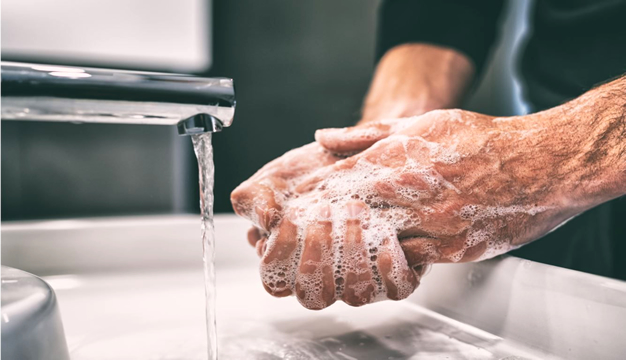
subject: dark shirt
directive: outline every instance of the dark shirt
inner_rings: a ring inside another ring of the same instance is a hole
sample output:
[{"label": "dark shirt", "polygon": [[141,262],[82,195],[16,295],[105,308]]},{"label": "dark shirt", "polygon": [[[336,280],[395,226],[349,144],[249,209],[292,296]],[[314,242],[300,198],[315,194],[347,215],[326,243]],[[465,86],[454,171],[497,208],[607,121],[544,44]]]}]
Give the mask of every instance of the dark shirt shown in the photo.
[{"label": "dark shirt", "polygon": [[[532,31],[521,61],[521,67],[524,83],[525,97],[536,110],[552,107],[578,96],[599,83],[626,73],[626,0],[537,0],[530,20]],[[429,43],[453,48],[468,56],[473,61],[479,74],[500,30],[497,23],[503,8],[503,0],[385,0],[381,6],[379,24],[378,58],[395,45],[413,42]]]},{"label": "dark shirt", "polygon": [[[530,21],[532,30],[521,60],[521,68],[524,96],[534,111],[550,108],[580,95],[596,85],[626,73],[626,0],[536,0]],[[427,43],[456,49],[472,60],[479,75],[497,36],[498,20],[502,12],[503,0],[386,0],[381,5],[378,48],[378,58],[394,46],[406,43]],[[513,251],[514,255],[541,262],[626,280],[626,198],[622,197],[585,212],[540,240]]]}]

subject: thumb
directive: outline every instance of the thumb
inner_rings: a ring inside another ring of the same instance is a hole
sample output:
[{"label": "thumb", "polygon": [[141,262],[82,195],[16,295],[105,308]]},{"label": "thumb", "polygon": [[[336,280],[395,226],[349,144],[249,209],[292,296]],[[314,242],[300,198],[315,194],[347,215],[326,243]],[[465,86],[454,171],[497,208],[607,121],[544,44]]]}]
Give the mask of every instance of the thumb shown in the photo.
[{"label": "thumb", "polygon": [[387,137],[395,131],[395,126],[399,120],[382,120],[384,121],[371,122],[358,126],[343,128],[330,128],[317,130],[315,134],[315,138],[318,143],[330,152],[338,154],[349,154],[359,152],[368,148],[377,142]]}]

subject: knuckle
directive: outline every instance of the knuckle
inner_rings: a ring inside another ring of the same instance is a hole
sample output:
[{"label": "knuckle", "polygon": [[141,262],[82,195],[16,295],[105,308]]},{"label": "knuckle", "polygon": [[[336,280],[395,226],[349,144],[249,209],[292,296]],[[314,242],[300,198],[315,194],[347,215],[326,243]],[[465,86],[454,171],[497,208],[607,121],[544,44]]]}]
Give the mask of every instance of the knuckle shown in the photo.
[{"label": "knuckle", "polygon": [[253,205],[252,193],[249,184],[243,183],[231,192],[230,198],[233,209],[238,215],[243,217],[250,218]]},{"label": "knuckle", "polygon": [[271,295],[275,297],[284,297],[292,295],[292,293],[291,289],[277,289],[273,288],[274,284],[270,283],[271,284],[267,284],[263,283],[264,289]]},{"label": "knuckle", "polygon": [[355,296],[353,297],[346,297],[346,298],[342,300],[348,305],[352,307],[360,307],[368,303],[369,301],[368,299],[364,297]]},{"label": "knuckle", "polygon": [[264,289],[271,295],[275,297],[284,297],[289,296],[293,294],[292,288],[284,278],[279,278],[273,275],[269,272],[262,268],[261,272],[262,282]]},{"label": "knuckle", "polygon": [[281,207],[277,205],[272,206],[268,206],[266,203],[265,206],[258,205],[256,208],[256,212],[258,224],[265,230],[271,229],[277,225],[280,221],[282,217],[281,211]]},{"label": "knuckle", "polygon": [[310,310],[320,310],[325,308],[331,305],[335,300],[327,301],[319,294],[315,291],[305,289],[303,285],[298,282],[295,287],[295,294],[297,298],[299,303],[304,307]]}]

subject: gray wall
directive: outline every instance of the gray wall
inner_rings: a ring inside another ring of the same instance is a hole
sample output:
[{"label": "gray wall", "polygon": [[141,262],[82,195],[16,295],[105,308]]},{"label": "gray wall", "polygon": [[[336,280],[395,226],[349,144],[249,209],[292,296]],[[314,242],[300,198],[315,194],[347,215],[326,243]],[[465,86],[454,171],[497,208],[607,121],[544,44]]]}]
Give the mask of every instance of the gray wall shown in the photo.
[{"label": "gray wall", "polygon": [[189,171],[172,171],[185,165],[178,159],[187,159],[182,153],[188,144],[188,138],[179,138],[170,127],[156,126],[85,124],[79,125],[59,123],[17,122],[3,121],[2,126],[2,220],[39,218],[156,213],[183,211],[191,205],[182,203],[179,193],[181,182],[187,180]]},{"label": "gray wall", "polygon": [[238,103],[233,127],[214,137],[216,160],[216,212],[231,211],[228,194],[238,183],[244,180],[265,163],[291,149],[313,141],[313,134],[316,128],[346,126],[358,120],[362,98],[366,91],[374,65],[374,52],[377,0],[315,1],[264,1],[242,0],[238,1],[215,1],[214,6],[214,67],[210,74],[219,74],[235,78]]},{"label": "gray wall", "polygon": [[[262,165],[290,149],[312,141],[315,128],[351,125],[358,120],[362,99],[366,92],[374,65],[377,0],[310,1],[246,0],[215,0],[214,5],[213,68],[202,75],[231,77],[235,79],[238,105],[233,126],[214,136],[216,168],[216,212],[230,212],[229,192]],[[197,174],[188,138],[177,138],[171,128],[134,126],[2,123],[2,219],[6,219],[197,211]],[[512,40],[518,37],[525,2],[516,1],[512,20],[503,33],[507,38],[494,54],[496,65],[484,74],[484,80],[465,107],[499,116],[522,111],[512,80]]]},{"label": "gray wall", "polygon": [[[338,127],[352,124],[359,119],[360,107],[373,71],[378,0],[310,1],[269,1],[239,0],[237,1],[215,1],[214,64],[211,74],[233,77],[236,81],[238,106],[233,126],[214,138],[216,161],[216,212],[232,211],[227,194],[239,183],[251,175],[262,165],[292,148],[312,141],[314,130],[321,127]],[[523,111],[513,76],[515,57],[513,50],[520,40],[529,1],[511,1],[502,18],[504,24],[501,40],[494,50],[491,62],[465,107],[472,110],[497,115],[517,114]]]}]

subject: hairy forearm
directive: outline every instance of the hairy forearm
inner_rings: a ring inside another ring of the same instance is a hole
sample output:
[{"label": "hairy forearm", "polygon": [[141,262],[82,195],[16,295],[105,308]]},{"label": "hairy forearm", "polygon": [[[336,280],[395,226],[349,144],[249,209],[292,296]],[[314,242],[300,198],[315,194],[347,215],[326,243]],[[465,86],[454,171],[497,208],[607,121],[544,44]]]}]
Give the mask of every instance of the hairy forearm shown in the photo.
[{"label": "hairy forearm", "polygon": [[626,76],[594,89],[585,94],[578,99],[563,106],[564,113],[570,115],[577,126],[585,130],[581,137],[581,150],[575,160],[575,164],[585,170],[580,173],[576,180],[585,185],[583,189],[592,201],[601,202],[626,194]]},{"label": "hairy forearm", "polygon": [[420,115],[431,110],[458,107],[474,75],[474,67],[470,60],[464,55],[455,50],[427,44],[405,44],[394,48],[388,51],[378,64],[368,93],[365,99],[361,123],[389,118],[396,118]]},{"label": "hairy forearm", "polygon": [[591,90],[576,99],[557,107],[531,116],[539,122],[550,123],[538,141],[540,151],[547,150],[553,158],[551,163],[555,165],[551,175],[556,179],[561,179],[564,185],[561,189],[570,206],[584,208],[588,208],[626,194],[626,76]]}]

